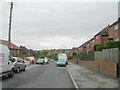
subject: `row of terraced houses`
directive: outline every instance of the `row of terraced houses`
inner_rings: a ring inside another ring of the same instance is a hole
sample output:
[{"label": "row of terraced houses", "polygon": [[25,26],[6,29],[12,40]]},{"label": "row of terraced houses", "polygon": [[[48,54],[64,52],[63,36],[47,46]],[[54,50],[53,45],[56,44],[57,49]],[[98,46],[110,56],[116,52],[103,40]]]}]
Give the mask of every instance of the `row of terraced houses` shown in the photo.
[{"label": "row of terraced houses", "polygon": [[[114,49],[109,52],[110,48],[108,51],[108,49],[104,49],[100,54],[99,59],[100,57],[100,60],[96,60],[95,57],[96,57],[96,53],[97,53],[101,52],[100,51],[98,52],[97,52],[94,50],[94,46],[98,44],[103,45],[109,41],[109,40],[112,41],[120,41],[120,17],[119,19],[110,25],[107,26],[98,33],[91,38],[91,39],[84,43],[80,46],[76,48],[73,48],[72,51],[77,53],[80,56],[87,56],[87,58],[80,58],[80,60],[72,60],[72,62],[79,64],[86,67],[97,71],[105,74],[112,77],[117,78],[115,77],[120,77],[120,56],[119,51],[120,53],[119,49],[117,49],[117,53],[116,53],[113,55],[112,54],[114,53],[111,53],[115,51]],[[111,57],[112,56],[113,56],[113,59],[118,58],[117,61],[111,60],[110,61]],[[110,59],[106,60],[103,59],[102,54],[105,58],[108,57],[110,58]],[[106,52],[103,54],[104,53],[102,52],[106,50],[107,52],[106,54]],[[108,55],[109,53],[109,57]],[[89,60],[90,59],[92,60]]]},{"label": "row of terraced houses", "polygon": [[113,23],[114,24],[109,25],[102,30],[98,33],[92,38],[86,42],[81,45],[80,47],[76,48],[74,48],[78,55],[79,54],[84,53],[88,53],[89,51],[93,51],[94,49],[94,45],[101,44],[103,45],[104,44],[109,40],[119,41],[120,39],[120,17],[118,20]]}]

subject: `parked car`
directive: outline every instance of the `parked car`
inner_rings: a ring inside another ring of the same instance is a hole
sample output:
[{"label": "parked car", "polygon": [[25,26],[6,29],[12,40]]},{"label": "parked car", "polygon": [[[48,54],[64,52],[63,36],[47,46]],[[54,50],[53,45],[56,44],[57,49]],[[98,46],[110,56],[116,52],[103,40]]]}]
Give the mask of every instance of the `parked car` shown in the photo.
[{"label": "parked car", "polygon": [[11,61],[10,52],[7,46],[0,44],[0,77],[6,76],[13,77],[14,73],[12,70],[12,61],[11,63],[10,59]]},{"label": "parked car", "polygon": [[61,66],[66,67],[66,64],[65,60],[60,59],[60,60],[57,61],[57,67]]},{"label": "parked car", "polygon": [[51,59],[50,62],[54,62],[55,61]]},{"label": "parked car", "polygon": [[44,58],[45,64],[49,64],[48,58],[44,57],[46,58]]},{"label": "parked car", "polygon": [[23,59],[18,57],[12,57],[12,60],[11,60],[13,64],[12,69],[14,72],[19,73],[21,71],[25,71],[26,69],[26,65]]},{"label": "parked car", "polygon": [[38,59],[36,62],[36,64],[40,64],[45,65],[45,60],[43,59]]}]

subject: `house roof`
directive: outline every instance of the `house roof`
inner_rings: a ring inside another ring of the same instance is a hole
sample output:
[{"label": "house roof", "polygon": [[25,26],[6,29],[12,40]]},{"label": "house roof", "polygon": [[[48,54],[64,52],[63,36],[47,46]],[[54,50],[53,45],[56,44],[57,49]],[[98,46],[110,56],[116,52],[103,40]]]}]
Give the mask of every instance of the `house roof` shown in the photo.
[{"label": "house roof", "polygon": [[111,27],[119,23],[120,23],[120,18],[117,18],[119,19],[109,26]]},{"label": "house roof", "polygon": [[[10,49],[21,49],[21,48],[12,43],[10,43]],[[7,40],[1,40],[0,38],[0,44],[2,44],[8,46],[9,46],[9,44]]]},{"label": "house roof", "polygon": [[108,29],[109,25],[106,27],[94,36],[95,37],[99,35],[104,36],[108,36]]}]

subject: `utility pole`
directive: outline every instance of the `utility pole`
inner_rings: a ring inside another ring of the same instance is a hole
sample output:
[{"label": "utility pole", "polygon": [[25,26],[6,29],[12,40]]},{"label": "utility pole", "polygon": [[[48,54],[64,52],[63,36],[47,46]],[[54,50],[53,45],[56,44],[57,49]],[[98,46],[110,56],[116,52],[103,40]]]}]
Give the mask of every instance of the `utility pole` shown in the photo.
[{"label": "utility pole", "polygon": [[9,23],[9,27],[8,40],[8,46],[10,50],[11,37],[11,28],[12,16],[13,4],[13,2],[11,2],[10,6],[11,4],[10,9],[10,14]]}]

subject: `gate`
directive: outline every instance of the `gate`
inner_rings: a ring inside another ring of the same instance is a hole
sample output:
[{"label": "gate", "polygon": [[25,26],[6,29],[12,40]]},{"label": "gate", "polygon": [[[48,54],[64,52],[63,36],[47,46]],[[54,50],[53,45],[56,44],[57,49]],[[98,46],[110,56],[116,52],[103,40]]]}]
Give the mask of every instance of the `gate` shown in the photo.
[{"label": "gate", "polygon": [[117,77],[120,78],[120,63],[117,63]]}]

